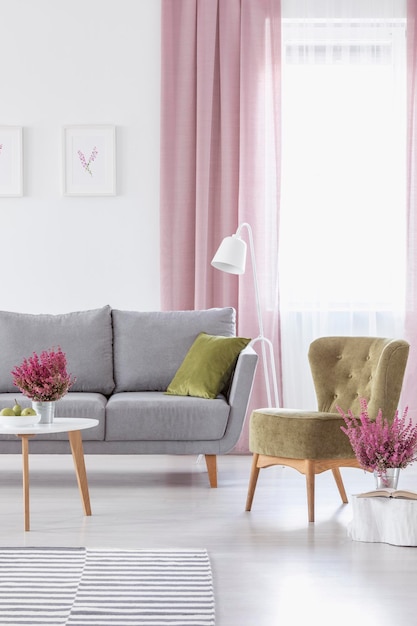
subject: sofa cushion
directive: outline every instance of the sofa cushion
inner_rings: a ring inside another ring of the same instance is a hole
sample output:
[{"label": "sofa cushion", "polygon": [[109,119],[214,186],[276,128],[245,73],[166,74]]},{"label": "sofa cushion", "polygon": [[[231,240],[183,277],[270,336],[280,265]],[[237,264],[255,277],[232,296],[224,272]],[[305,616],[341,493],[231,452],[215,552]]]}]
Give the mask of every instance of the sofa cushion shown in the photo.
[{"label": "sofa cushion", "polygon": [[[86,429],[82,431],[82,435],[83,441],[103,441],[105,430],[105,412],[107,399],[104,395],[96,393],[83,393],[69,392],[62,398],[56,402],[55,416],[69,418],[88,418],[97,419],[100,423],[95,427]],[[0,407],[13,406],[15,399],[24,408],[31,406],[31,400],[20,393],[4,393],[0,394]],[[39,441],[44,440],[63,440],[68,442],[68,433],[60,433],[48,434],[46,429],[44,434],[38,434],[35,439]],[[1,435],[0,440],[6,439],[11,440],[17,439],[14,435]],[[49,450],[53,454],[53,447]]]},{"label": "sofa cushion", "polygon": [[106,409],[106,441],[189,441],[216,441],[221,439],[225,434],[230,412],[230,407],[223,396],[213,400],[176,396],[169,396],[162,392],[148,391],[150,392],[126,392],[113,394],[108,402]]},{"label": "sofa cushion", "polygon": [[210,399],[216,398],[227,385],[239,354],[249,343],[250,339],[239,337],[230,337],[216,336],[200,333],[190,348],[182,363],[168,387],[166,393],[172,395],[192,396]]},{"label": "sofa cushion", "polygon": [[67,358],[67,370],[76,377],[76,381],[70,391],[77,392],[95,392],[108,395],[114,389],[112,343],[111,310],[108,305],[99,309],[55,315],[51,314],[28,314],[0,311],[0,344],[2,351],[0,362],[0,392],[10,392],[17,391],[11,375],[12,369],[34,353],[60,346]]},{"label": "sofa cushion", "polygon": [[197,311],[141,312],[112,310],[114,339],[114,369],[116,392],[127,391],[165,391],[197,336],[202,332],[213,335],[235,336],[235,310],[231,307]]}]

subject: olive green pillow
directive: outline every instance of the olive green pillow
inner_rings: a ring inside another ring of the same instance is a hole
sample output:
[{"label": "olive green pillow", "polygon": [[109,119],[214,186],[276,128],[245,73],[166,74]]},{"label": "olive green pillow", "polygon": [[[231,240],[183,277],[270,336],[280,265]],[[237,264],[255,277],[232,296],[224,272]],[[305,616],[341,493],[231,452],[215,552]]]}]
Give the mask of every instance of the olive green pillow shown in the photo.
[{"label": "olive green pillow", "polygon": [[228,383],[239,353],[249,344],[250,338],[216,336],[200,333],[193,343],[165,393],[172,395],[192,396],[210,399],[216,398],[222,391]]}]

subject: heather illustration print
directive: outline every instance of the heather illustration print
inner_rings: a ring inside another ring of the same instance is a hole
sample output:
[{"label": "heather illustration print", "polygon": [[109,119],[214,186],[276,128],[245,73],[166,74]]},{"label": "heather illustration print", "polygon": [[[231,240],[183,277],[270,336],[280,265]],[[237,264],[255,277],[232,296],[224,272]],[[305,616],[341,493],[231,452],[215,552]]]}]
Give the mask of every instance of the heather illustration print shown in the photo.
[{"label": "heather illustration print", "polygon": [[77,153],[82,167],[90,176],[93,176],[93,172],[90,166],[94,162],[97,157],[98,153],[97,147],[95,146],[92,151],[89,159],[87,163],[84,153],[80,150],[79,149]]},{"label": "heather illustration print", "polygon": [[5,197],[20,196],[23,194],[22,159],[22,127],[12,126],[0,126],[0,195]]},{"label": "heather illustration print", "polygon": [[93,196],[116,195],[115,126],[68,126],[63,129],[63,194],[71,196]]}]

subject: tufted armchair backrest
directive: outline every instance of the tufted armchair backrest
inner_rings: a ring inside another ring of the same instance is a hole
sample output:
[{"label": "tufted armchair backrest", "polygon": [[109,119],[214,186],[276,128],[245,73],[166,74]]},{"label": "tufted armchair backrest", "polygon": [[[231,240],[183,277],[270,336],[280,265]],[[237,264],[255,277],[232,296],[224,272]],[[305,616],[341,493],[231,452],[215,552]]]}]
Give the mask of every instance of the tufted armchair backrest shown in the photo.
[{"label": "tufted armchair backrest", "polygon": [[365,398],[368,403],[369,416],[374,419],[380,408],[384,418],[393,419],[398,405],[410,346],[406,341],[372,337],[323,337],[311,342],[308,356],[318,403],[318,411],[336,413],[338,405],[346,413],[350,408],[355,416],[360,414],[360,399]]}]

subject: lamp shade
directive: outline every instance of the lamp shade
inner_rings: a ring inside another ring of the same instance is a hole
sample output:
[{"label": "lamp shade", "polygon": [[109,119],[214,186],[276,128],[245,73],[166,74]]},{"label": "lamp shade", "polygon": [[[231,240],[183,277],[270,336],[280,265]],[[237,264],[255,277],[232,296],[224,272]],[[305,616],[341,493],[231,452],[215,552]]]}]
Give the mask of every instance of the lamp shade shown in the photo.
[{"label": "lamp shade", "polygon": [[211,263],[212,266],[227,273],[234,274],[242,274],[245,272],[246,258],[246,253],[247,247],[246,242],[236,235],[232,235],[223,239]]}]

